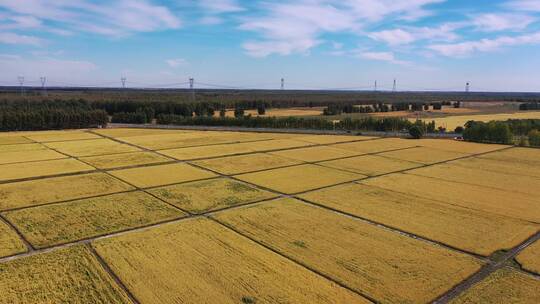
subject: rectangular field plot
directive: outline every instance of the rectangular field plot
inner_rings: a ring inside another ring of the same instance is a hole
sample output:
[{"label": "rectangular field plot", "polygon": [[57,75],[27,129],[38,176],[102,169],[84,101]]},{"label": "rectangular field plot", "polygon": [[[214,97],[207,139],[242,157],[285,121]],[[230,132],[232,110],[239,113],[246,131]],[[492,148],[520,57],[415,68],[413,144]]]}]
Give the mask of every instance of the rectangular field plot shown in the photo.
[{"label": "rectangular field plot", "polygon": [[450,303],[454,304],[485,303],[523,304],[535,304],[540,303],[540,280],[526,274],[507,268],[503,268],[493,273],[482,281],[472,287]]},{"label": "rectangular field plot", "polygon": [[153,189],[148,191],[161,199],[182,209],[194,213],[202,213],[261,200],[276,197],[277,195],[234,180],[223,178],[214,179],[176,185]]},{"label": "rectangular field plot", "polygon": [[491,144],[477,143],[461,141],[440,139],[418,139],[418,145],[447,151],[464,153],[469,154],[473,154],[484,153],[498,150],[510,147],[505,145]]},{"label": "rectangular field plot", "polygon": [[302,163],[302,162],[279,156],[261,153],[252,154],[239,156],[234,156],[197,161],[191,162],[194,164],[226,175],[230,175],[262,170],[270,169],[294,165]]},{"label": "rectangular field plot", "polygon": [[33,141],[29,139],[22,136],[0,136],[0,145],[4,145],[19,144],[33,143]]},{"label": "rectangular field plot", "polygon": [[366,177],[362,175],[346,172],[314,165],[301,165],[297,166],[270,170],[261,172],[251,173],[236,176],[238,179],[264,187],[269,188],[284,193],[291,194],[315,189],[355,180]]},{"label": "rectangular field plot", "polygon": [[185,164],[169,164],[165,165],[160,165],[136,168],[111,171],[110,174],[138,187],[145,188],[178,183],[210,178],[216,176],[216,174]]},{"label": "rectangular field plot", "polygon": [[373,139],[377,137],[360,136],[342,135],[309,135],[307,136],[296,137],[297,141],[298,140],[306,141],[315,144],[329,144],[345,142],[359,141]]},{"label": "rectangular field plot", "polygon": [[124,167],[141,165],[156,164],[171,161],[173,160],[155,153],[149,152],[133,152],[131,153],[127,153],[108,155],[98,156],[84,157],[79,159],[99,169],[110,169]]},{"label": "rectangular field plot", "polygon": [[25,245],[14,230],[1,220],[0,221],[0,258],[13,255],[21,253],[28,251]]},{"label": "rectangular field plot", "polygon": [[349,150],[340,149],[326,146],[318,146],[314,147],[303,148],[288,150],[281,151],[271,152],[271,154],[289,158],[292,159],[309,162],[317,162],[327,160],[340,158],[353,156],[360,154]]},{"label": "rectangular field plot", "polygon": [[540,275],[540,241],[537,241],[528,247],[517,256],[516,260],[520,264],[522,268]]},{"label": "rectangular field plot", "polygon": [[251,153],[256,151],[247,144],[222,144],[220,145],[215,145],[183,148],[163,150],[157,151],[160,153],[179,160],[189,160],[209,158],[215,157],[226,156],[237,154]]},{"label": "rectangular field plot", "polygon": [[134,189],[134,188],[106,174],[100,173],[92,173],[79,175],[62,177],[58,177],[4,184],[0,184],[0,210],[12,209],[56,202],[61,201],[76,199],[125,191]]},{"label": "rectangular field plot", "polygon": [[89,132],[77,131],[48,131],[44,132],[34,133],[27,136],[28,138],[37,142],[47,142],[62,141],[79,140],[94,139],[98,139],[102,137],[98,136]]},{"label": "rectangular field plot", "polygon": [[299,196],[303,199],[392,227],[467,251],[481,255],[488,256],[497,250],[513,248],[538,231],[540,225],[528,222],[497,215],[436,202],[418,197],[369,186],[353,184],[333,187],[306,193]]},{"label": "rectangular field plot", "polygon": [[45,150],[36,150],[24,151],[4,152],[0,152],[0,164],[18,163],[34,161],[54,160],[55,159],[67,158],[68,157],[52,150],[47,149]]},{"label": "rectangular field plot", "polygon": [[30,243],[36,247],[41,248],[70,242],[155,223],[181,217],[185,214],[149,195],[141,192],[131,192],[75,201],[71,202],[42,206],[1,213],[12,223],[17,227]]},{"label": "rectangular field plot", "polygon": [[92,171],[96,169],[92,167],[74,159],[60,159],[58,160],[54,160],[25,163],[10,164],[0,165],[0,181],[5,181],[23,179],[29,178],[51,176],[53,175]]},{"label": "rectangular field plot", "polygon": [[364,222],[353,219],[291,199],[283,199],[275,201],[217,213],[213,215],[217,220],[289,257],[338,281],[353,289],[382,303],[427,303],[479,269],[481,262],[469,256],[389,231]]},{"label": "rectangular field plot", "polygon": [[447,164],[441,164],[412,170],[407,172],[407,174],[411,174],[469,184],[500,189],[512,192],[519,192],[527,194],[536,195],[540,199],[540,178],[534,178],[526,176],[513,175],[509,174],[490,172],[482,170],[466,168],[461,166],[455,166]]},{"label": "rectangular field plot", "polygon": [[374,153],[399,149],[409,148],[418,146],[418,143],[412,140],[403,139],[395,138],[383,138],[385,139],[380,139],[365,141],[337,144],[331,146],[333,147],[348,150],[359,153],[363,154]]},{"label": "rectangular field plot", "polygon": [[413,162],[424,164],[432,164],[464,157],[469,155],[463,153],[440,150],[424,147],[418,147],[414,148],[396,151],[386,152],[377,154],[381,156],[403,160]]},{"label": "rectangular field plot", "polygon": [[369,176],[374,176],[399,171],[405,170],[421,166],[421,164],[401,160],[382,157],[375,155],[364,155],[355,157],[330,161],[319,163],[321,165],[337,169],[345,170]]},{"label": "rectangular field plot", "polygon": [[505,216],[512,217],[538,223],[540,223],[540,201],[537,196],[516,192],[509,192],[496,189],[460,183],[456,183],[447,181],[414,175],[399,173],[362,181],[363,184],[379,187],[389,190],[417,196],[450,204],[485,212],[489,212]]},{"label": "rectangular field plot", "polygon": [[171,134],[178,133],[176,134],[183,133],[187,133],[191,131],[175,130],[157,129],[133,128],[110,128],[106,129],[97,129],[92,131],[101,135],[110,137],[114,138],[125,137],[137,136],[150,135]]},{"label": "rectangular field plot", "polygon": [[6,152],[18,152],[31,151],[48,150],[48,148],[38,143],[29,143],[25,144],[18,144],[0,145],[0,154]]},{"label": "rectangular field plot", "polygon": [[124,144],[119,143],[108,139],[97,139],[93,140],[69,141],[61,142],[57,142],[45,143],[49,147],[55,149],[61,152],[72,156],[79,157],[101,155],[120,153],[133,152],[140,151],[140,149]]},{"label": "rectangular field plot", "polygon": [[276,139],[274,140],[269,140],[252,142],[239,144],[239,146],[242,145],[248,147],[253,150],[257,152],[261,152],[293,148],[310,146],[315,144],[307,142],[294,139]]},{"label": "rectangular field plot", "polygon": [[0,264],[0,304],[23,304],[64,303],[83,304],[87,303],[104,304],[127,304],[132,303],[124,292],[115,283],[88,249],[82,246],[75,246],[55,251],[26,257]]},{"label": "rectangular field plot", "polygon": [[160,226],[152,229],[97,241],[92,244],[100,255],[141,303],[171,303],[172,298],[177,303],[221,303],[225,304],[246,303],[370,303],[363,298],[250,241],[226,228],[208,219],[192,219]]},{"label": "rectangular field plot", "polygon": [[527,164],[523,162],[507,161],[489,159],[489,158],[472,157],[459,160],[449,162],[448,164],[474,169],[485,170],[487,175],[491,172],[507,174],[511,174],[517,176],[526,176],[540,178],[540,166],[532,166]]},{"label": "rectangular field plot", "polygon": [[519,148],[515,148],[507,149],[502,151],[498,151],[478,156],[478,157],[488,159],[494,160],[531,166],[540,169],[540,149],[523,148]]}]

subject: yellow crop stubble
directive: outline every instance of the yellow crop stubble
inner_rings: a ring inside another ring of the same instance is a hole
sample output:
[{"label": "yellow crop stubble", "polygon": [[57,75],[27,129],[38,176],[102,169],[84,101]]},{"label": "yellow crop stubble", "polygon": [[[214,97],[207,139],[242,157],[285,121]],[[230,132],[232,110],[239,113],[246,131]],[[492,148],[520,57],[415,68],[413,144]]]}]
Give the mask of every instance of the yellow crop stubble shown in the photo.
[{"label": "yellow crop stubble", "polygon": [[434,148],[440,150],[470,154],[484,153],[498,150],[510,147],[506,145],[493,144],[489,144],[469,142],[452,140],[442,139],[421,139],[416,141],[418,145],[426,147]]},{"label": "yellow crop stubble", "polygon": [[365,155],[361,156],[318,163],[321,165],[337,169],[346,170],[370,176],[372,176],[409,169],[421,166],[421,164],[401,160],[382,157],[375,155]]},{"label": "yellow crop stubble", "polygon": [[302,162],[279,156],[261,153],[257,153],[255,154],[237,156],[231,156],[227,157],[196,161],[192,162],[194,164],[226,175],[230,175],[262,170],[301,164]]},{"label": "yellow crop stubble", "polygon": [[363,175],[351,173],[315,165],[308,164],[259,172],[243,174],[235,177],[241,180],[278,191],[284,193],[291,194],[337,184],[363,178]]},{"label": "yellow crop stubble", "polygon": [[528,148],[522,148],[514,147],[516,148],[507,149],[502,151],[498,151],[478,156],[478,157],[487,159],[494,160],[502,161],[512,163],[516,163],[533,167],[540,171],[540,149]]},{"label": "yellow crop stubble", "polygon": [[489,213],[458,207],[421,198],[366,185],[350,184],[310,192],[300,195],[303,199],[408,232],[470,252],[487,256],[498,250],[512,248],[516,246],[540,229],[540,225],[535,224]]},{"label": "yellow crop stubble", "polygon": [[516,258],[517,262],[521,264],[522,268],[540,275],[540,241],[537,241],[531,245],[521,252]]},{"label": "yellow crop stubble", "polygon": [[148,191],[161,199],[182,209],[194,213],[202,213],[261,200],[276,197],[277,195],[267,191],[261,190],[249,185],[233,180],[225,178],[214,179],[194,182],[153,189]]},{"label": "yellow crop stubble", "polygon": [[91,244],[141,303],[171,303],[171,298],[177,303],[218,303],[225,304],[248,303],[370,303],[365,299],[248,240],[226,228],[208,219],[197,218],[165,225],[149,230],[101,240]]},{"label": "yellow crop stubble", "polygon": [[19,237],[16,232],[11,229],[7,224],[0,220],[0,257],[4,257],[26,252],[27,248],[23,242]]},{"label": "yellow crop stubble", "polygon": [[401,139],[397,138],[385,138],[383,139],[379,139],[366,141],[362,141],[349,143],[336,144],[331,146],[332,147],[358,152],[363,154],[370,153],[375,153],[385,151],[400,149],[415,147],[419,144],[412,140]]},{"label": "yellow crop stubble", "polygon": [[97,168],[102,169],[109,169],[141,165],[155,164],[167,162],[172,160],[168,158],[155,153],[149,152],[135,152],[131,153],[127,153],[108,155],[98,156],[84,157],[79,159]]},{"label": "yellow crop stubble", "polygon": [[390,190],[421,197],[463,207],[485,212],[489,212],[509,217],[540,223],[540,202],[537,196],[516,192],[509,192],[501,190],[479,186],[452,182],[431,178],[408,174],[399,173],[362,181],[363,184],[375,186]]},{"label": "yellow crop stubble", "polygon": [[205,146],[195,147],[190,147],[174,149],[163,150],[157,151],[160,153],[179,160],[190,160],[207,158],[223,156],[246,153],[251,153],[256,151],[248,145],[244,143],[242,144],[226,144]]},{"label": "yellow crop stubble", "polygon": [[540,280],[526,274],[507,268],[502,268],[493,273],[482,281],[473,286],[451,302],[453,304],[493,303],[516,304],[536,304],[540,303]]},{"label": "yellow crop stubble", "polygon": [[61,244],[142,226],[173,219],[183,217],[184,213],[170,206],[147,194],[140,192],[132,192],[57,204],[42,206],[2,213],[26,238],[34,247],[41,248]]},{"label": "yellow crop stubble", "polygon": [[289,158],[301,161],[312,162],[316,162],[328,160],[354,156],[359,154],[358,152],[354,152],[349,150],[340,149],[326,146],[319,146],[317,147],[313,147],[303,148],[288,150],[281,151],[271,152],[271,154]]},{"label": "yellow crop stubble", "polygon": [[93,171],[96,169],[79,161],[74,159],[58,159],[60,160],[39,161],[37,162],[10,164],[0,165],[0,181],[4,181],[21,179],[39,177],[44,177],[53,175],[73,173]]},{"label": "yellow crop stubble", "polygon": [[72,156],[79,157],[101,155],[121,153],[141,151],[140,149],[124,144],[119,143],[111,140],[103,138],[104,139],[80,140],[76,141],[54,142],[44,144],[51,148]]},{"label": "yellow crop stubble", "polygon": [[142,188],[158,186],[210,178],[217,175],[208,171],[196,168],[187,164],[180,163],[178,164],[169,164],[135,168],[111,171],[110,174],[136,186]]},{"label": "yellow crop stubble", "polygon": [[305,141],[316,144],[328,144],[346,142],[358,141],[369,140],[377,137],[360,136],[342,135],[310,135],[306,136],[298,137],[295,139]]},{"label": "yellow crop stubble", "polygon": [[427,303],[479,269],[482,263],[472,257],[431,244],[401,235],[358,220],[287,198],[251,206],[215,213],[213,217],[238,231],[307,266],[333,278],[351,288],[384,303]]},{"label": "yellow crop stubble", "polygon": [[378,154],[378,155],[407,161],[425,164],[431,164],[451,160],[461,158],[469,155],[467,154],[456,152],[441,150],[425,147],[418,147],[414,148],[396,151],[386,152]]},{"label": "yellow crop stubble", "polygon": [[36,132],[27,136],[28,138],[37,142],[43,142],[64,141],[79,140],[94,139],[98,139],[102,137],[98,136],[89,132],[75,131],[50,131],[48,132]]},{"label": "yellow crop stubble", "polygon": [[67,158],[67,156],[56,152],[52,150],[46,149],[48,150],[38,150],[22,151],[4,152],[0,152],[0,164],[19,163],[35,161],[40,161]]},{"label": "yellow crop stubble", "polygon": [[79,245],[55,251],[21,258],[0,264],[0,304],[26,304],[61,303],[84,304],[88,303],[97,304],[127,304],[131,302],[127,296],[110,277],[96,259],[86,247]]},{"label": "yellow crop stubble", "polygon": [[526,176],[540,178],[540,166],[536,166],[528,164],[524,162],[497,160],[487,158],[477,157],[472,157],[459,160],[448,162],[448,164],[459,166],[467,168],[483,170],[491,172],[516,175],[521,176]]}]

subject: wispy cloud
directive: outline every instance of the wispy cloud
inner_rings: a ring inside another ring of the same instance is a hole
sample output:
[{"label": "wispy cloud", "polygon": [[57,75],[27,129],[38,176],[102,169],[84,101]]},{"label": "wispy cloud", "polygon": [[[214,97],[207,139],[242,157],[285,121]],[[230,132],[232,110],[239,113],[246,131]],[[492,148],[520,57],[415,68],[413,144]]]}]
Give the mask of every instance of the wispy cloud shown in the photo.
[{"label": "wispy cloud", "polygon": [[244,11],[245,9],[235,0],[199,0],[199,5],[204,9],[212,13],[227,13]]},{"label": "wispy cloud", "polygon": [[18,44],[23,45],[40,46],[44,44],[44,40],[40,38],[33,36],[21,35],[16,33],[8,32],[1,32],[0,35],[0,43],[7,44],[12,44],[16,45]]},{"label": "wispy cloud", "polygon": [[361,51],[357,51],[356,53],[356,57],[372,60],[383,61],[401,65],[407,65],[411,63],[406,61],[396,59],[394,53],[392,52],[375,52]]},{"label": "wispy cloud", "polygon": [[407,27],[390,30],[385,30],[377,32],[373,32],[368,34],[369,37],[377,41],[381,41],[393,46],[408,44],[421,40],[428,40],[451,41],[456,40],[459,36],[453,31],[462,26],[456,23],[449,23],[436,27]]},{"label": "wispy cloud", "polygon": [[532,23],[536,21],[536,18],[528,15],[520,14],[507,14],[509,13],[499,14],[490,13],[488,14],[483,14],[477,15],[472,17],[472,24],[477,30],[489,32],[502,31],[508,31],[506,30],[515,31],[523,30],[526,28]]},{"label": "wispy cloud", "polygon": [[170,59],[166,60],[166,62],[169,66],[173,68],[177,68],[188,64],[188,63],[185,59],[181,58],[177,58],[175,59]]},{"label": "wispy cloud", "polygon": [[513,0],[505,3],[505,7],[510,8],[516,10],[525,11],[536,12],[540,12],[540,1],[536,0]]},{"label": "wispy cloud", "polygon": [[521,45],[540,44],[540,32],[533,33],[516,36],[503,36],[493,39],[483,39],[476,41],[468,41],[451,44],[433,44],[428,46],[428,48],[445,56],[454,57],[464,57],[476,52],[486,52],[495,51],[503,47]]}]

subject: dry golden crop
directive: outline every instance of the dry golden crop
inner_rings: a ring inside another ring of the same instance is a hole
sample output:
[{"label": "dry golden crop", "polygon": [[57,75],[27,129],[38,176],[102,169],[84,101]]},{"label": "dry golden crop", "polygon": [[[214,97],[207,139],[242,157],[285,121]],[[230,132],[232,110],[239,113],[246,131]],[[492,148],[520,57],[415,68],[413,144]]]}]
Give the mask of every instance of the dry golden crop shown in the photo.
[{"label": "dry golden crop", "polygon": [[525,269],[532,272],[536,273],[540,275],[540,241],[537,241],[528,247],[518,255],[516,259],[521,265]]},{"label": "dry golden crop", "polygon": [[106,234],[182,217],[186,215],[183,212],[147,194],[140,192],[132,192],[128,193],[116,194],[107,196],[80,200],[71,202],[41,206],[2,213],[26,238],[35,248],[42,248]]},{"label": "dry golden crop", "polygon": [[67,158],[67,156],[56,152],[52,150],[46,149],[48,150],[38,150],[22,151],[4,152],[0,152],[0,164],[18,163],[34,161],[40,161]]},{"label": "dry golden crop", "polygon": [[5,181],[37,177],[41,177],[62,174],[81,172],[86,172],[95,170],[96,169],[79,161],[74,159],[60,159],[58,160],[40,161],[36,162],[11,164],[0,165],[0,181]]},{"label": "dry golden crop", "polygon": [[26,144],[16,144],[0,145],[0,153],[9,152],[16,152],[31,151],[44,150],[48,150],[48,148],[47,148],[41,144],[35,143],[28,143]]},{"label": "dry golden crop", "polygon": [[362,136],[340,135],[308,135],[306,136],[298,137],[295,139],[309,142],[315,144],[329,144],[345,142],[362,141],[377,138],[375,137]]},{"label": "dry golden crop", "polygon": [[539,167],[530,165],[523,162],[496,160],[487,158],[471,157],[472,158],[467,158],[449,162],[448,164],[459,166],[467,168],[483,170],[491,172],[516,175],[517,176],[526,176],[540,178],[540,172]]},{"label": "dry golden crop", "polygon": [[507,268],[503,268],[493,273],[489,276],[466,291],[450,303],[455,304],[492,303],[517,304],[536,304],[540,303],[540,280],[526,274]]},{"label": "dry golden crop", "polygon": [[84,304],[88,303],[97,304],[127,304],[131,302],[125,293],[116,284],[86,247],[79,245],[51,252],[21,258],[0,264],[0,304],[26,304],[61,303]]},{"label": "dry golden crop", "polygon": [[[525,112],[505,113],[496,114],[474,115],[460,115],[429,119],[435,121],[437,127],[441,126],[449,130],[454,130],[456,127],[461,126],[463,127],[467,122],[472,120],[476,121],[480,121],[487,122],[496,120],[500,121],[504,121],[510,119],[540,119],[540,111],[523,111]],[[408,119],[413,122],[417,119]]]},{"label": "dry golden crop", "polygon": [[524,148],[513,148],[501,151],[497,151],[492,153],[481,155],[478,157],[482,158],[501,161],[513,163],[517,163],[533,167],[540,170],[540,149]]},{"label": "dry golden crop", "polygon": [[268,191],[261,190],[249,185],[233,180],[225,178],[213,179],[170,186],[163,187],[150,190],[149,192],[155,195],[161,199],[182,209],[194,213],[202,213],[261,200],[278,196]]},{"label": "dry golden crop", "polygon": [[0,257],[4,257],[13,255],[25,252],[27,249],[25,245],[19,237],[16,232],[11,229],[7,224],[0,220]]},{"label": "dry golden crop", "polygon": [[141,165],[155,164],[173,161],[168,158],[155,153],[149,152],[133,152],[131,153],[126,153],[109,155],[97,156],[86,157],[80,158],[80,160],[93,166],[100,169],[109,169]]},{"label": "dry golden crop", "polygon": [[160,153],[179,160],[191,160],[209,158],[223,156],[227,156],[236,154],[249,153],[255,152],[255,150],[251,148],[246,144],[221,144],[219,145],[215,145],[194,147],[190,147],[174,149],[163,150],[157,151]]},{"label": "dry golden crop", "polygon": [[205,170],[199,169],[187,164],[178,163],[176,164],[171,164],[151,166],[127,169],[110,171],[110,174],[138,187],[145,188],[178,183],[210,178],[216,176],[216,174]]},{"label": "dry golden crop", "polygon": [[511,192],[521,192],[526,194],[535,195],[540,199],[540,178],[533,178],[529,176],[522,176],[510,174],[490,172],[480,169],[469,168],[447,164],[441,164],[412,170],[406,173],[451,181],[470,184],[499,189]]},{"label": "dry golden crop", "polygon": [[408,161],[425,164],[432,164],[445,161],[461,158],[468,156],[467,154],[456,152],[440,150],[426,147],[418,147],[414,148],[396,151],[384,152],[377,155]]},{"label": "dry golden crop", "polygon": [[15,144],[19,144],[32,143],[33,141],[29,139],[22,136],[1,136],[0,139],[0,145]]},{"label": "dry golden crop", "polygon": [[107,129],[97,129],[92,131],[101,135],[110,137],[114,138],[135,136],[152,135],[168,134],[177,133],[177,134],[182,133],[187,133],[191,131],[160,129],[156,129],[134,128],[109,128]]},{"label": "dry golden crop", "polygon": [[124,144],[119,143],[111,140],[103,138],[104,139],[98,139],[74,141],[56,142],[44,143],[49,147],[69,155],[77,157],[101,155],[120,153],[133,152],[140,151],[140,149]]},{"label": "dry golden crop", "polygon": [[302,163],[302,162],[279,156],[262,153],[255,153],[257,154],[252,154],[237,156],[232,156],[220,158],[216,158],[207,160],[194,161],[193,164],[218,172],[222,174],[229,175],[276,168],[294,165]]},{"label": "dry golden crop", "polygon": [[325,146],[319,146],[315,147],[311,147],[271,152],[271,154],[289,158],[292,159],[309,162],[316,162],[328,160],[354,156],[359,154],[359,153],[347,150]]},{"label": "dry golden crop", "polygon": [[102,137],[98,136],[89,132],[77,131],[51,131],[47,132],[36,132],[32,134],[25,136],[28,138],[37,142],[45,142],[62,141],[79,140],[94,139],[98,139]]},{"label": "dry golden crop", "polygon": [[363,298],[248,240],[226,228],[208,219],[199,218],[163,225],[157,228],[101,240],[93,243],[97,251],[141,303],[171,303],[172,299],[177,303],[220,303],[225,304],[250,303],[370,303]]},{"label": "dry golden crop", "polygon": [[261,172],[249,173],[236,176],[238,179],[284,193],[291,194],[314,189],[333,185],[363,178],[363,175],[351,173],[315,165],[298,165],[298,166],[276,169]]},{"label": "dry golden crop", "polygon": [[311,192],[300,195],[303,199],[392,227],[408,232],[470,252],[486,256],[490,255],[497,250],[513,248],[538,231],[540,225],[489,213],[450,205],[414,196],[391,191],[380,188],[355,184],[348,184]]},{"label": "dry golden crop", "polygon": [[362,141],[349,143],[344,143],[332,145],[332,147],[348,150],[364,154],[370,153],[374,153],[392,150],[408,148],[414,147],[418,145],[418,143],[412,140],[401,139],[397,138],[386,138],[382,139],[378,139],[366,141]]},{"label": "dry golden crop", "polygon": [[421,164],[406,161],[402,160],[383,157],[375,155],[364,155],[355,157],[323,162],[318,164],[337,169],[346,170],[370,176],[374,176],[413,168],[421,166]]},{"label": "dry golden crop", "polygon": [[0,184],[0,210],[25,207],[56,202],[60,201],[76,199],[125,191],[134,189],[134,188],[106,174],[100,173],[91,173],[79,175],[62,177],[58,177],[4,184]]},{"label": "dry golden crop", "polygon": [[461,141],[438,139],[421,139],[417,141],[418,145],[447,151],[464,153],[471,154],[484,153],[498,150],[507,148],[509,147],[505,145],[491,144],[477,143]]},{"label": "dry golden crop", "polygon": [[238,146],[244,146],[248,147],[254,151],[259,152],[263,152],[277,150],[295,148],[300,147],[304,147],[314,145],[314,144],[307,142],[294,139],[276,139],[272,140],[268,140],[252,142],[239,144]]},{"label": "dry golden crop", "polygon": [[363,184],[375,186],[390,190],[413,195],[450,204],[485,212],[489,212],[497,214],[540,223],[540,204],[539,197],[517,192],[509,192],[501,190],[479,186],[452,182],[431,178],[399,173],[362,181]]},{"label": "dry golden crop", "polygon": [[361,293],[369,296],[382,303],[427,303],[479,269],[482,263],[470,256],[395,233],[364,222],[353,219],[291,199],[281,199],[274,201],[217,213],[213,217],[240,232],[334,279]]}]

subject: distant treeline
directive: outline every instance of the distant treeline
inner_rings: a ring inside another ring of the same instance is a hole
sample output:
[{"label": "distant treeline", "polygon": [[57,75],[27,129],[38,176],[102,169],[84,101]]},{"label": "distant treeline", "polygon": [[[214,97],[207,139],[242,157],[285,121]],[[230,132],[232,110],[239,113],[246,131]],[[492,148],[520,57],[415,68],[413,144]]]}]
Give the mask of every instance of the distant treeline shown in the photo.
[{"label": "distant treeline", "polygon": [[483,142],[507,144],[511,144],[515,143],[515,138],[519,136],[522,145],[526,145],[525,140],[528,140],[528,144],[535,146],[540,146],[540,119],[524,119],[522,120],[513,119],[505,121],[498,121],[484,122],[470,121],[465,124],[465,129],[463,133],[463,136],[465,140],[477,142]]},{"label": "distant treeline", "polygon": [[349,103],[347,104],[332,104],[327,106],[323,111],[323,115],[339,115],[343,113],[367,113],[382,112],[405,111],[428,111],[432,105],[433,110],[442,110],[442,106],[448,106],[452,105],[456,108],[460,108],[461,102],[457,101],[455,102],[446,101],[442,102],[429,103],[421,102],[423,103],[415,102],[414,103],[408,102],[398,102],[390,104],[381,103],[377,103],[370,105],[357,105]]},{"label": "distant treeline", "polygon": [[519,109],[522,110],[540,110],[540,102],[532,102],[530,103],[524,103],[520,104]]},{"label": "distant treeline", "polygon": [[108,121],[108,116],[105,111],[93,109],[85,102],[71,101],[45,101],[37,103],[33,102],[14,102],[0,101],[0,131],[7,131],[38,130],[80,128],[95,127],[101,125],[106,125]]},{"label": "distant treeline", "polygon": [[229,117],[222,117],[218,118],[201,116],[199,117],[189,117],[177,115],[157,115],[157,124],[178,125],[224,126],[228,126],[256,128],[306,129],[327,130],[362,131],[371,131],[394,132],[407,130],[414,125],[418,125],[426,132],[435,132],[435,126],[434,122],[426,123],[420,121],[413,123],[406,119],[393,117],[387,118],[375,118],[371,117],[361,118],[346,118],[342,120],[334,122],[322,119],[314,118],[288,117],[252,117],[248,116],[235,118]]}]

